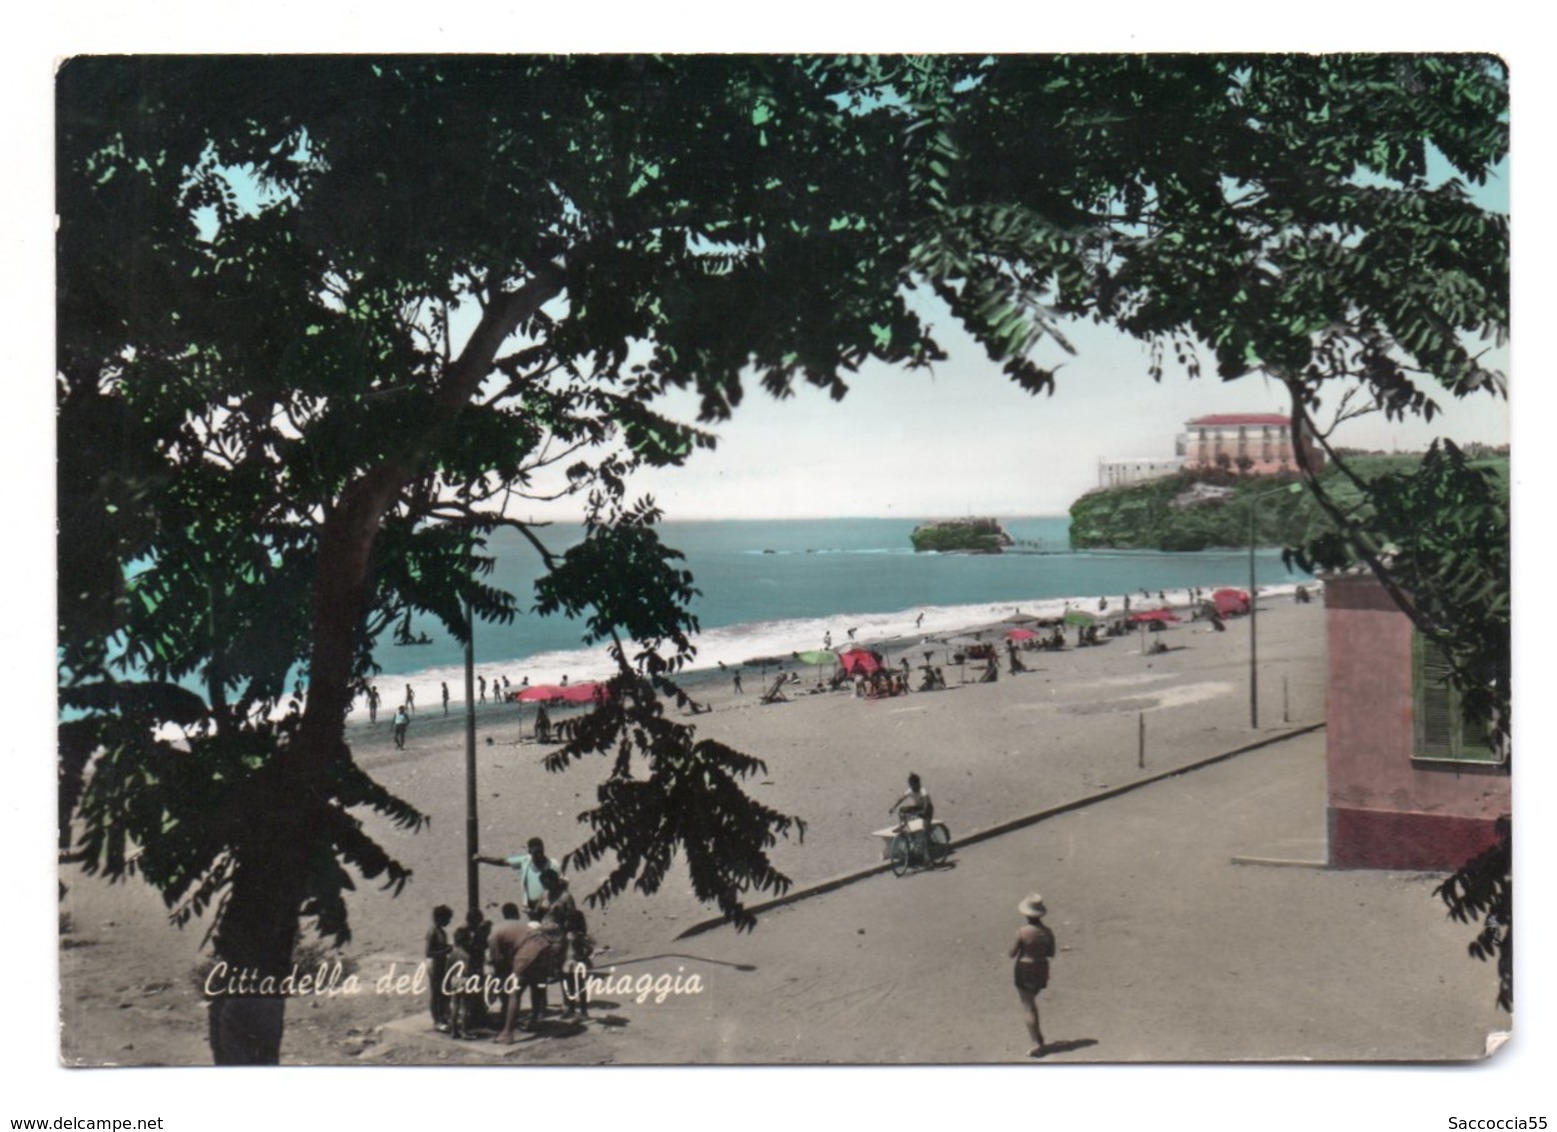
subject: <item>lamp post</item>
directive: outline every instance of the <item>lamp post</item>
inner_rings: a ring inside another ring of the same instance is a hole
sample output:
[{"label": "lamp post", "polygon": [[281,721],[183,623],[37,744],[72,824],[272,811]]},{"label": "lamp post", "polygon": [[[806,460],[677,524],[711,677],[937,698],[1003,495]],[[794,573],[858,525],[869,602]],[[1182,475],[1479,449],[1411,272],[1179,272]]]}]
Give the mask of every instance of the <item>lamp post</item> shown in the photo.
[{"label": "lamp post", "polygon": [[[464,604],[467,635],[464,644],[465,750],[467,910],[480,911],[479,878],[479,834],[477,800],[474,645],[474,619],[472,602],[467,592]],[[474,578],[474,530],[466,527],[465,556]]]},{"label": "lamp post", "polygon": [[1251,730],[1258,730],[1257,623],[1257,600],[1255,555],[1257,504],[1259,500],[1282,492],[1295,493],[1303,490],[1302,482],[1295,482],[1284,487],[1252,495],[1249,500],[1249,600],[1250,654],[1249,685]]},{"label": "lamp post", "polygon": [[474,650],[473,646],[474,626],[471,603],[468,597],[465,603],[467,626],[467,638],[464,649],[466,801],[466,840],[467,910],[480,910],[478,866],[477,858],[479,847],[476,775],[476,733],[474,704]]}]

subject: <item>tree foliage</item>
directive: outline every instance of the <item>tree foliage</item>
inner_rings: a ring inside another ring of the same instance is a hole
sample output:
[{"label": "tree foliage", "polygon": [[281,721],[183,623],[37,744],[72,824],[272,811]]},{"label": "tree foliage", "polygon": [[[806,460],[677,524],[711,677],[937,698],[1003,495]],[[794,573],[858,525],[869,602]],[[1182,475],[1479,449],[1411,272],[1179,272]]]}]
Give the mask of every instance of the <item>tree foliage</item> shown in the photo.
[{"label": "tree foliage", "polygon": [[[343,719],[384,635],[424,612],[464,637],[465,611],[502,621],[520,599],[484,584],[483,538],[524,498],[577,492],[591,499],[585,546],[557,559],[536,528],[522,527],[552,567],[541,606],[585,618],[592,638],[613,640],[621,675],[558,765],[594,751],[613,755],[578,863],[615,857],[605,896],[632,882],[652,891],[676,852],[686,853],[699,894],[740,919],[739,892],[783,887],[765,849],[798,824],[755,803],[737,785],[756,764],[664,719],[661,701],[693,651],[688,579],[654,535],[654,510],[627,497],[633,467],[677,464],[713,437],[655,409],[666,390],[695,390],[703,424],[728,418],[752,381],[777,397],[806,382],[840,396],[863,363],[927,366],[945,354],[910,295],[927,288],[1024,389],[1052,392],[1067,319],[1101,320],[1153,344],[1154,373],[1209,351],[1221,378],[1276,372],[1311,410],[1333,387],[1360,386],[1389,414],[1434,413],[1436,396],[1502,391],[1469,343],[1507,326],[1507,219],[1475,206],[1459,181],[1427,183],[1430,151],[1477,183],[1507,153],[1506,80],[1496,60],[1465,57],[347,57],[74,58],[60,69],[57,92],[59,545],[61,850],[111,878],[139,869],[183,916],[220,902],[215,946],[238,966],[284,966],[302,916],[344,940],[350,869],[398,889],[408,873],[367,838],[353,810],[369,805],[412,827],[421,816],[374,785],[352,762]],[[287,682],[304,671],[308,696],[289,703]]]}]

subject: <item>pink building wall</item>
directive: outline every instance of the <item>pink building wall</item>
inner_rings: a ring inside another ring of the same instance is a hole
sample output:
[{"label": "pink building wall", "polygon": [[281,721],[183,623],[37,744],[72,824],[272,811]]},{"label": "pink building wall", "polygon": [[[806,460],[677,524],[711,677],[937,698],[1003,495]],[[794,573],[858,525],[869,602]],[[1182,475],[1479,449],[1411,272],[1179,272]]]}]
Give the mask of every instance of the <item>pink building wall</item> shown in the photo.
[{"label": "pink building wall", "polygon": [[1327,579],[1326,593],[1329,670],[1327,701],[1327,754],[1330,864],[1341,867],[1431,869],[1454,868],[1495,841],[1495,819],[1510,811],[1510,778],[1504,766],[1414,760],[1412,624],[1371,577],[1349,576]]},{"label": "pink building wall", "polygon": [[[1186,423],[1186,432],[1180,442],[1187,467],[1210,468],[1221,466],[1218,459],[1224,457],[1229,470],[1251,475],[1292,474],[1298,469],[1288,418],[1280,414],[1219,414],[1194,419]],[[1301,440],[1309,463],[1316,471],[1323,467],[1325,457],[1306,434]],[[1244,470],[1239,467],[1239,459],[1251,461]]]}]

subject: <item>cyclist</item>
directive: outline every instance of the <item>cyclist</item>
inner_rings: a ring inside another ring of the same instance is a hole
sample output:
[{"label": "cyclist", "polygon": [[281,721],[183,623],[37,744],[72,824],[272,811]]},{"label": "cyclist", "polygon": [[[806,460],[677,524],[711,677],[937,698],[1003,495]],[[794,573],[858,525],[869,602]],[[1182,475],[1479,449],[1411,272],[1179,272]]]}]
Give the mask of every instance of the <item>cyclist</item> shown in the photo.
[{"label": "cyclist", "polygon": [[915,772],[908,775],[908,790],[893,803],[888,812],[896,812],[900,818],[899,832],[907,833],[911,821],[915,818],[923,819],[919,835],[924,860],[932,867],[936,864],[929,850],[929,835],[934,812],[934,805],[929,793],[922,788],[922,781]]}]

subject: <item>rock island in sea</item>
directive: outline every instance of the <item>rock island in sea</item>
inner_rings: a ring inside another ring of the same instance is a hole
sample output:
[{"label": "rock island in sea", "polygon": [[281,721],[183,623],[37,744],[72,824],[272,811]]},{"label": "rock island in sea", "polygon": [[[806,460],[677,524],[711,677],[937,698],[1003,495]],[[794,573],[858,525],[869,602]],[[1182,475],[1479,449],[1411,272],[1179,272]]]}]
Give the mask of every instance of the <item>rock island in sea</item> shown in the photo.
[{"label": "rock island in sea", "polygon": [[1013,540],[996,519],[989,518],[969,517],[929,522],[916,527],[911,534],[911,541],[916,552],[930,551],[993,554],[1001,553],[1003,548],[1013,544]]}]

